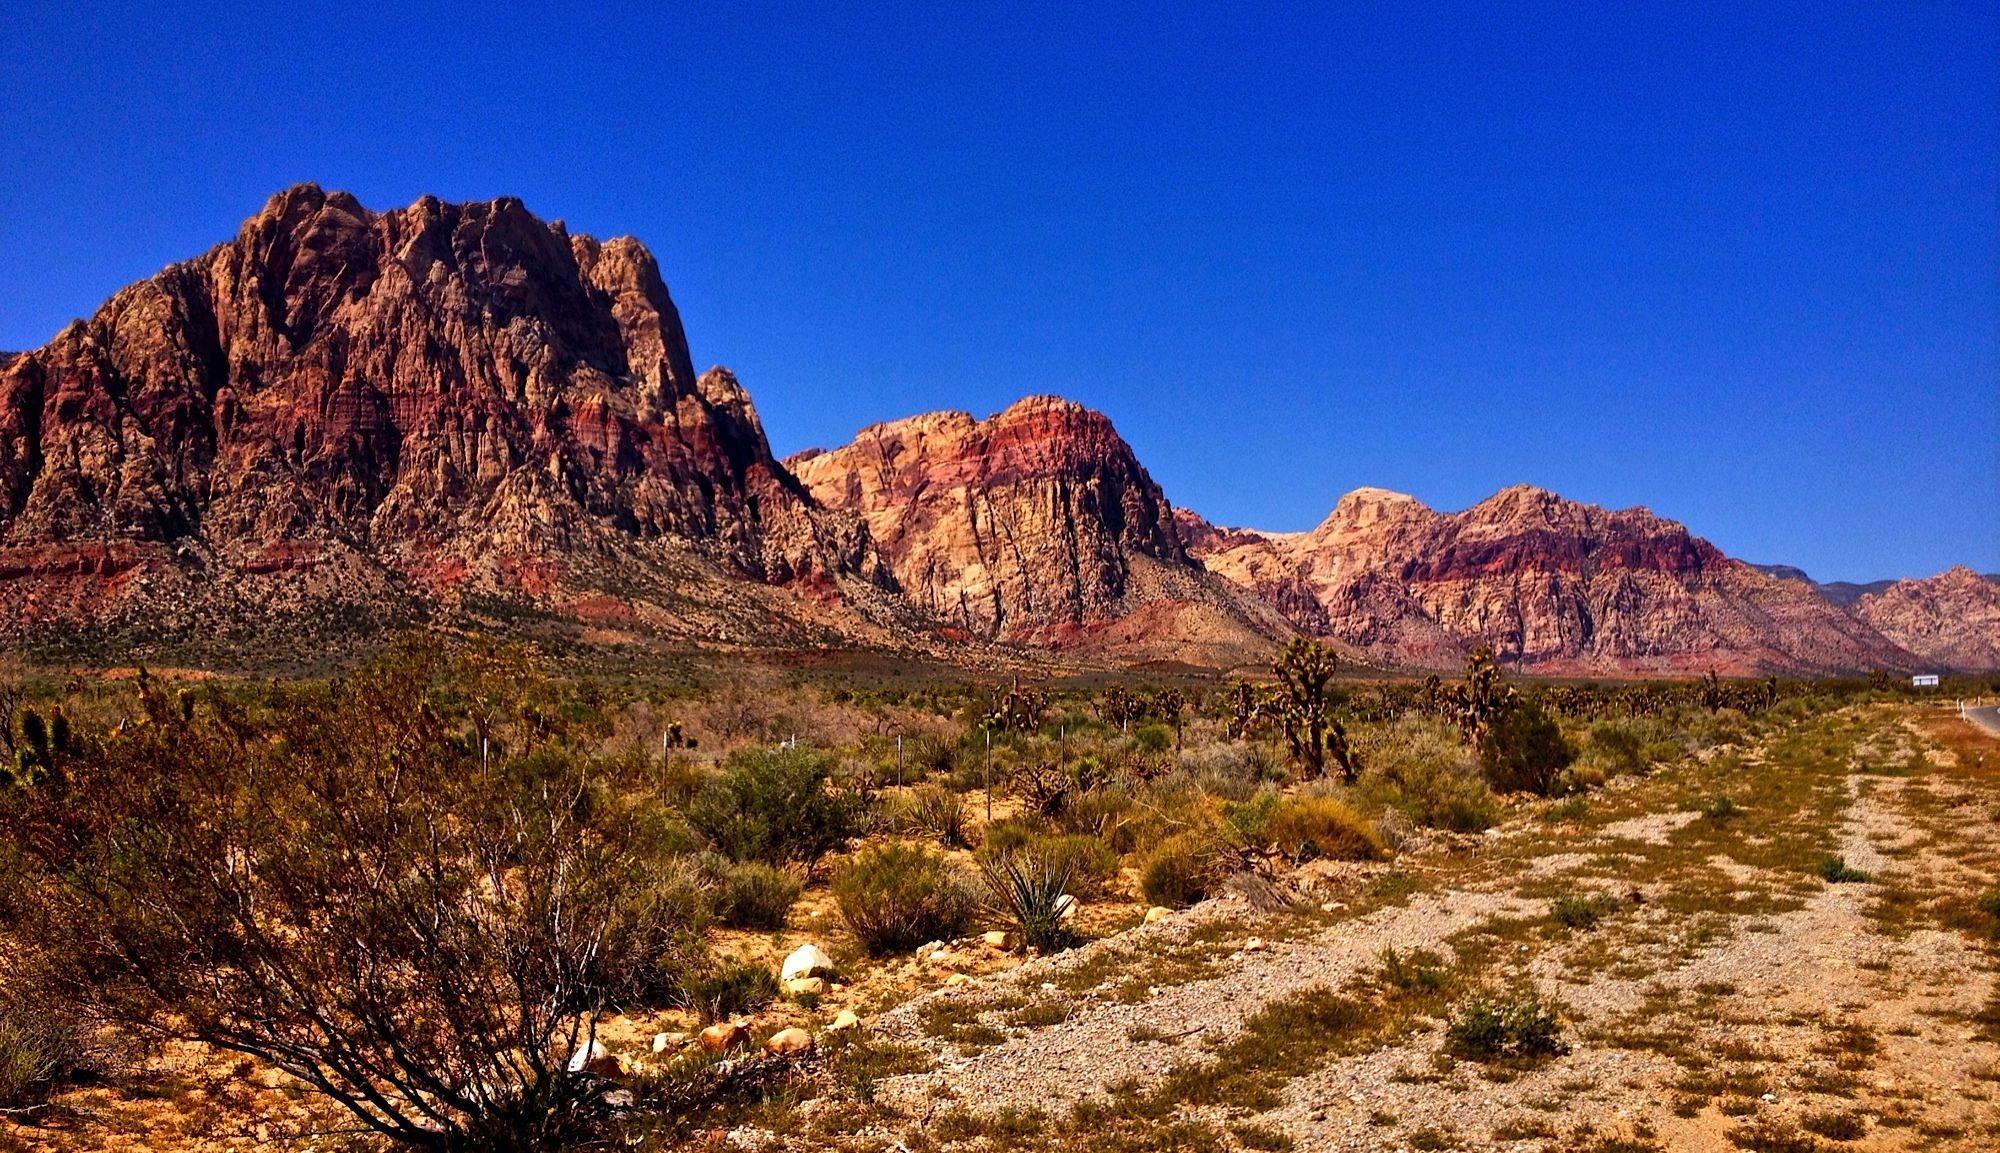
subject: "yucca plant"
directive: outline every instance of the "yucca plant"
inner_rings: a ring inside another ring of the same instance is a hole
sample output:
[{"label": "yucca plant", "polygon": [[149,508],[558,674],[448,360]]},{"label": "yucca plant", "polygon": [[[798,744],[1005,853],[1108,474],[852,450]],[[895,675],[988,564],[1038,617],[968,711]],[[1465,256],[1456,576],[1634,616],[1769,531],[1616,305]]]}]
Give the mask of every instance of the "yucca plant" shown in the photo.
[{"label": "yucca plant", "polygon": [[1071,911],[1069,892],[1075,868],[1074,859],[1025,849],[982,857],[978,862],[990,893],[990,905],[995,913],[1013,923],[1021,944],[1047,952],[1061,951],[1080,943],[1081,937],[1066,923]]}]

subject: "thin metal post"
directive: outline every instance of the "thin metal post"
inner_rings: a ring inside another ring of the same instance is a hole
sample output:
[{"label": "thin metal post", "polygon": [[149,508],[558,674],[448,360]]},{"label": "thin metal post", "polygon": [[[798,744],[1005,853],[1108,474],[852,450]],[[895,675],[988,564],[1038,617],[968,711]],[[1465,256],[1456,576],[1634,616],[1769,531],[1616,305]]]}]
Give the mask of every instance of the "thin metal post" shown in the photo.
[{"label": "thin metal post", "polygon": [[992,818],[991,742],[991,727],[985,729],[985,757],[984,780],[986,808],[986,819],[990,825]]}]

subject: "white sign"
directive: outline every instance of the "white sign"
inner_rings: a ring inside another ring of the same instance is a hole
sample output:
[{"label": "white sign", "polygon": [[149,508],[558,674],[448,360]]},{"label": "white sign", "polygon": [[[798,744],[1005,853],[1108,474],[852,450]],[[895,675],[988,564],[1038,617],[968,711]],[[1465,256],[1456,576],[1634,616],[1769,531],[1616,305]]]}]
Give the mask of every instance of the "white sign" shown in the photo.
[{"label": "white sign", "polygon": [[1941,681],[1938,674],[1922,674],[1912,676],[1911,682],[1913,687],[1937,687]]}]

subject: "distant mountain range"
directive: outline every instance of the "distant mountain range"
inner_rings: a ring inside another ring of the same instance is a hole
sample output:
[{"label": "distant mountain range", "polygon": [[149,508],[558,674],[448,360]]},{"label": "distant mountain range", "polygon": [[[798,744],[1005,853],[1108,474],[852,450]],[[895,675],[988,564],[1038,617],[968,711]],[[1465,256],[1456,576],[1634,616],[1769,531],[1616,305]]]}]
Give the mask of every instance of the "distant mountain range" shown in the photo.
[{"label": "distant mountain range", "polygon": [[1321,526],[1298,534],[1218,527],[1170,502],[1105,416],[1056,397],[1030,397],[985,420],[950,411],[872,425],[844,447],[775,460],[747,391],[725,368],[696,374],[676,310],[649,252],[629,237],[601,242],[536,219],[515,199],[370,212],[349,196],[302,185],[275,196],[230,242],[124,290],[35,352],[0,356],[0,638],[34,650],[116,660],[322,652],[408,622],[430,620],[510,630],[582,646],[854,648],[966,661],[1035,658],[1095,665],[1158,660],[1227,667],[1260,661],[1287,635],[1315,634],[1372,665],[1448,669],[1482,643],[1525,671],[1586,676],[2000,668],[2000,583],[1961,568],[1920,581],[1820,585],[1793,568],[1745,564],[1646,509],[1606,510],[1519,485],[1461,512],[1435,512],[1408,496],[1367,488],[1342,496]]}]

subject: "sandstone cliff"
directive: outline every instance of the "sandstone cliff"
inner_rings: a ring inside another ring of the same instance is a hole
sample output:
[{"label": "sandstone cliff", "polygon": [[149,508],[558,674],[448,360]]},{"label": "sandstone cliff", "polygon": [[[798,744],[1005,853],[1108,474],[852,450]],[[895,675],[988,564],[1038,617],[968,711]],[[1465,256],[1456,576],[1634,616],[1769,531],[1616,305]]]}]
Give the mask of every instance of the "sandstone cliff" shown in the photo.
[{"label": "sandstone cliff", "polygon": [[823,505],[859,514],[904,593],[918,607],[972,636],[1067,648],[1096,647],[1127,656],[1229,663],[1260,657],[1284,626],[1260,608],[1245,611],[1187,555],[1171,505],[1103,414],[1055,397],[1029,397],[982,422],[963,412],[934,413],[867,427],[843,448],[797,454],[785,462]]},{"label": "sandstone cliff", "polygon": [[1328,519],[1310,533],[1278,534],[1190,526],[1193,550],[1209,568],[1283,612],[1296,625],[1389,663],[1449,668],[1475,645],[1488,644],[1524,669],[1552,673],[1828,672],[1909,666],[1912,656],[1794,582],[1782,581],[1731,559],[1678,524],[1641,509],[1605,510],[1524,485],[1510,488],[1461,513],[1439,513],[1406,496],[1371,488],[1343,496]]},{"label": "sandstone cliff", "polygon": [[1962,566],[1956,566],[1934,577],[1896,581],[1881,591],[1863,596],[1854,604],[1853,614],[1899,645],[1923,659],[1927,668],[1972,671],[2000,670],[2000,582]]},{"label": "sandstone cliff", "polygon": [[[238,616],[338,603],[366,616],[420,615],[438,598],[473,594],[582,603],[590,592],[659,592],[645,605],[608,608],[610,615],[710,627],[675,605],[700,585],[741,602],[724,578],[806,586],[877,574],[864,528],[853,518],[822,512],[772,456],[744,391],[724,369],[695,375],[678,315],[650,252],[629,237],[601,242],[537,220],[515,199],[457,205],[426,197],[402,211],[370,212],[349,195],[302,185],[277,195],[229,242],[122,291],[42,348],[0,364],[0,608],[10,620],[126,621],[193,633]],[[753,622],[783,608],[727,606]]]}]

